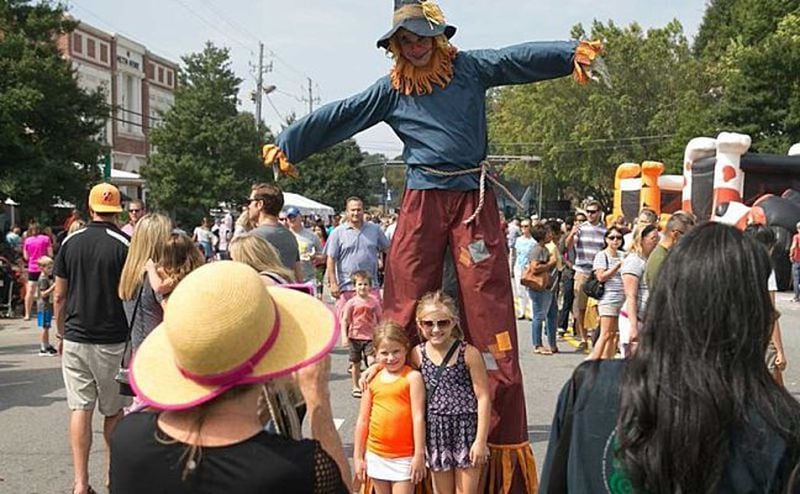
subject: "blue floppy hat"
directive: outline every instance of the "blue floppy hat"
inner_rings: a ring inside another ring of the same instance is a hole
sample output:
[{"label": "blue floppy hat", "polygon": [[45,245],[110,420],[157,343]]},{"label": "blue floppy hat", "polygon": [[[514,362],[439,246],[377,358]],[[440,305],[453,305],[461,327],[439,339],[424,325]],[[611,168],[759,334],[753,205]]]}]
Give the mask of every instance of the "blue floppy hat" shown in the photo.
[{"label": "blue floppy hat", "polygon": [[437,4],[431,0],[394,0],[393,28],[377,41],[377,47],[382,48],[388,48],[390,40],[399,29],[403,28],[419,36],[432,37],[444,34],[449,40],[456,32],[456,27],[446,23],[443,13]]}]

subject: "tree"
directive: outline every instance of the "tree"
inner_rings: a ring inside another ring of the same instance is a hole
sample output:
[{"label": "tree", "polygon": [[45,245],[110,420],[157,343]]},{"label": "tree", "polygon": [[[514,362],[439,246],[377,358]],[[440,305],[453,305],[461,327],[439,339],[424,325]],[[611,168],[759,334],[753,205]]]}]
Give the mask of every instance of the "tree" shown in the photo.
[{"label": "tree", "polygon": [[800,63],[800,13],[796,0],[716,0],[709,5],[698,35],[696,51],[703,61],[717,99],[713,109],[718,128],[749,134],[753,140],[752,150],[785,154],[790,145],[800,140],[800,87],[796,77]]},{"label": "tree", "polygon": [[184,221],[194,221],[221,202],[240,202],[249,192],[249,184],[264,179],[265,170],[259,158],[258,133],[254,117],[250,114],[237,112],[237,93],[242,80],[235,76],[230,66],[229,51],[207,43],[202,52],[183,57],[174,106],[164,115],[162,125],[153,129],[151,135],[155,150],[146,166],[142,168],[142,175],[149,181],[151,201],[158,207],[175,212]]},{"label": "tree", "polygon": [[286,191],[302,194],[338,209],[344,209],[345,200],[350,196],[358,196],[364,199],[367,206],[371,205],[369,199],[373,191],[378,191],[377,187],[381,185],[379,179],[376,185],[370,178],[370,173],[358,166],[367,159],[368,154],[362,153],[355,140],[349,139],[311,156],[297,165],[300,175],[299,179],[280,178],[281,186]]},{"label": "tree", "polygon": [[0,194],[10,196],[22,205],[22,217],[46,215],[50,205],[59,198],[78,204],[84,204],[87,187],[100,178],[97,162],[103,148],[96,138],[109,114],[102,92],[89,93],[79,88],[70,62],[63,58],[56,43],[58,36],[71,32],[76,24],[64,17],[64,8],[44,1],[33,5],[27,0],[6,0],[0,4]]}]

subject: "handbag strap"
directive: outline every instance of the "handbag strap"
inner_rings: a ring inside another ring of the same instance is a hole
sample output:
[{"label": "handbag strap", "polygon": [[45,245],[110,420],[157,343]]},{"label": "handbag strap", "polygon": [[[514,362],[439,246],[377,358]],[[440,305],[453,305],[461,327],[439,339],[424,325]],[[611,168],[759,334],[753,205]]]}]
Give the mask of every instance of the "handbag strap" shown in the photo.
[{"label": "handbag strap", "polygon": [[143,279],[139,289],[136,301],[132,312],[131,319],[129,323],[129,329],[125,343],[121,365],[122,368],[127,368],[129,358],[128,353],[129,348],[131,343],[132,333],[136,317],[141,301],[143,293],[144,285],[144,279]]},{"label": "handbag strap", "polygon": [[440,379],[443,372],[452,356],[460,345],[460,340],[456,340],[452,345],[448,351],[440,365],[438,367],[434,379],[434,385],[432,389],[429,394],[429,397],[433,397],[440,383]]}]

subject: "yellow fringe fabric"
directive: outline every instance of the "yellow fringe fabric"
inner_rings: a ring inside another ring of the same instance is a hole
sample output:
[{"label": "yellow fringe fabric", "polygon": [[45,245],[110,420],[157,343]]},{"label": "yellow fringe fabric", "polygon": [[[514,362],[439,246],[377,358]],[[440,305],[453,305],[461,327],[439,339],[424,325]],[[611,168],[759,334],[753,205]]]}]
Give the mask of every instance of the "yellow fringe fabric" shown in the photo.
[{"label": "yellow fringe fabric", "polygon": [[598,41],[582,41],[576,49],[574,59],[573,79],[579,84],[584,85],[588,83],[592,63],[596,58],[604,53],[604,48],[602,43]]},{"label": "yellow fringe fabric", "polygon": [[443,13],[441,9],[434,1],[430,0],[422,0],[421,3],[423,13],[425,18],[431,23],[439,25],[444,24],[446,21]]},{"label": "yellow fringe fabric", "polygon": [[393,21],[395,25],[399,24],[404,20],[416,18],[425,18],[431,24],[441,25],[447,23],[442,10],[436,3],[431,0],[422,0],[420,4],[404,5],[394,12]]},{"label": "yellow fringe fabric", "polygon": [[457,48],[450,44],[443,34],[434,39],[434,49],[429,64],[425,67],[416,67],[403,57],[398,42],[394,36],[389,43],[389,50],[395,61],[390,73],[390,77],[393,88],[405,95],[423,95],[432,93],[434,84],[444,88],[453,78],[453,62],[458,52]]},{"label": "yellow fringe fabric", "polygon": [[262,152],[262,156],[265,166],[272,166],[277,161],[281,173],[288,175],[293,178],[299,178],[299,172],[295,166],[290,162],[288,160],[282,150],[277,146],[273,144],[263,145]]},{"label": "yellow fringe fabric", "polygon": [[[496,493],[508,494],[512,488],[512,482],[515,477],[515,471],[519,470],[520,476],[524,482],[524,492],[534,494],[538,491],[538,478],[534,456],[528,441],[513,445],[503,445],[489,444],[490,456],[488,466],[488,472],[484,472],[484,476],[488,476],[488,488],[481,491]],[[520,492],[520,486],[516,486],[515,492]]]}]

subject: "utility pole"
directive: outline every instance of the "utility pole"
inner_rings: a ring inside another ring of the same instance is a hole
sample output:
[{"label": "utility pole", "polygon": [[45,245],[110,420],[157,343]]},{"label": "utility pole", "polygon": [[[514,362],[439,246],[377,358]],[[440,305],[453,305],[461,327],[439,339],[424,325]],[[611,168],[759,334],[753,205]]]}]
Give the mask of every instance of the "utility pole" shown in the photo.
[{"label": "utility pole", "polygon": [[320,99],[317,97],[315,98],[313,94],[313,80],[309,77],[307,78],[308,84],[308,98],[302,98],[302,100],[308,102],[309,108],[309,113],[313,112],[314,107],[314,103],[319,103]]},{"label": "utility pole", "polygon": [[257,85],[255,97],[255,104],[256,120],[259,143],[259,154],[260,150],[262,131],[262,109],[263,87],[263,74],[264,70],[263,67],[264,45],[260,41],[259,46],[259,57],[257,77]]}]

